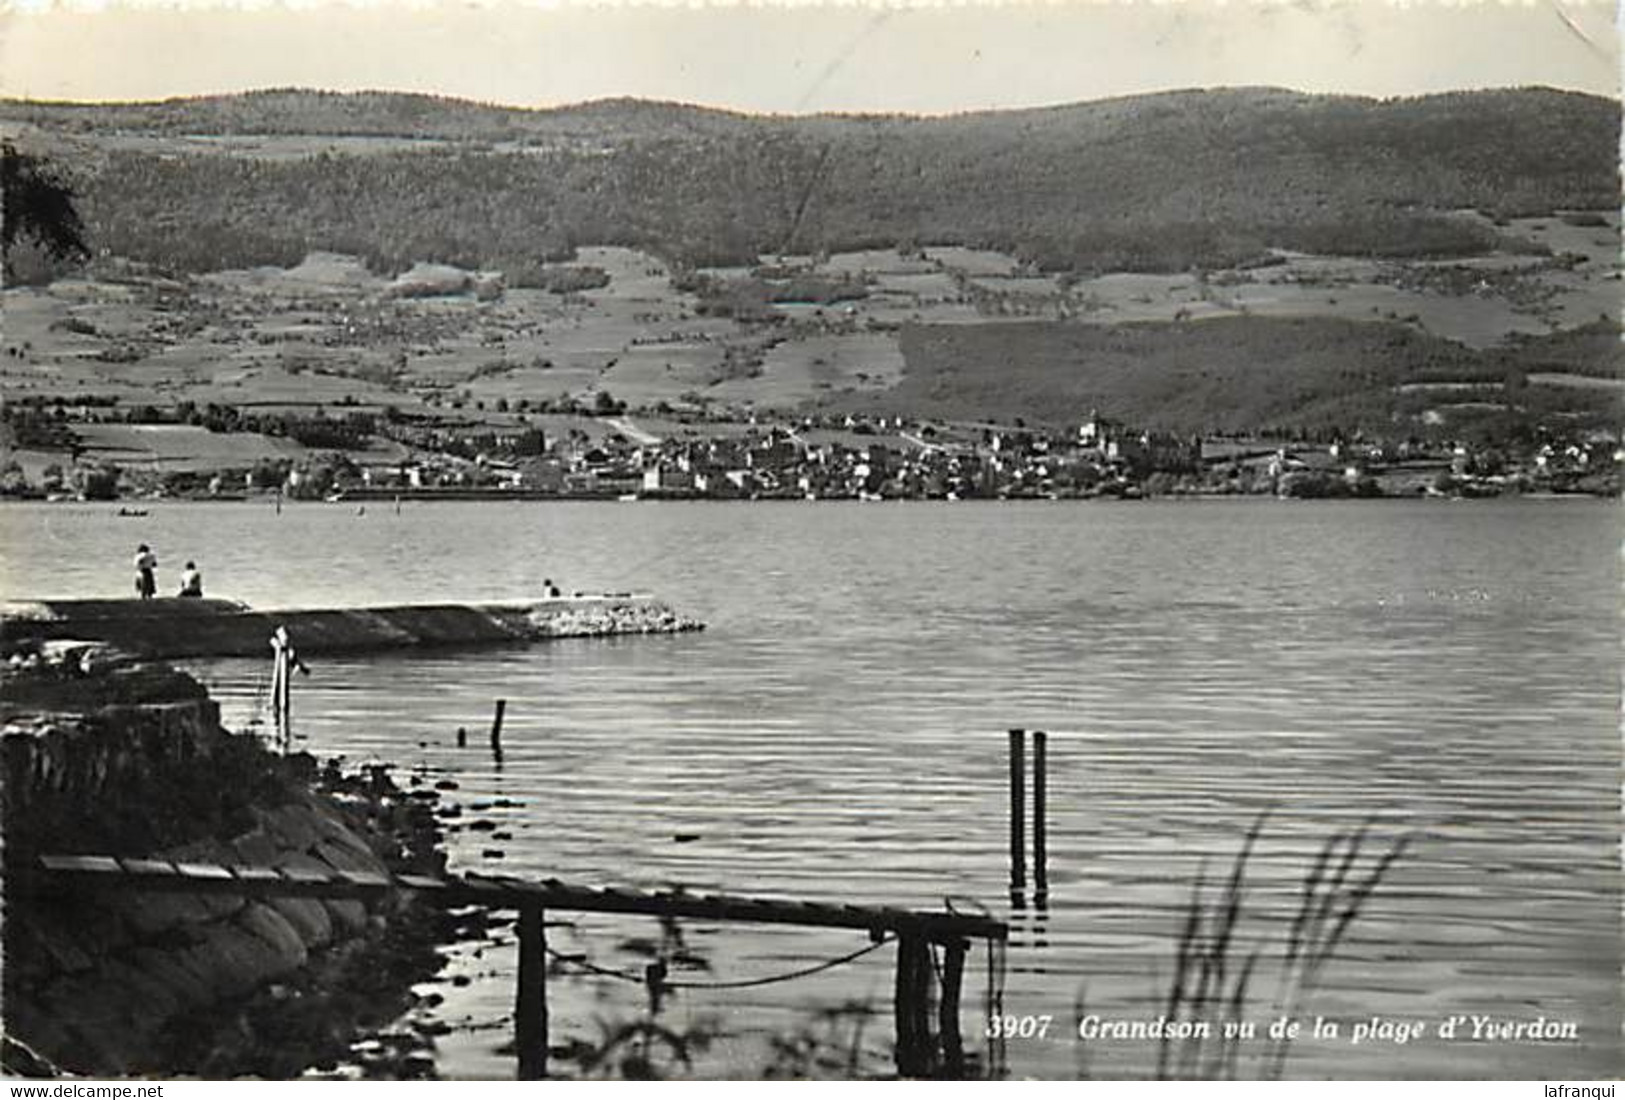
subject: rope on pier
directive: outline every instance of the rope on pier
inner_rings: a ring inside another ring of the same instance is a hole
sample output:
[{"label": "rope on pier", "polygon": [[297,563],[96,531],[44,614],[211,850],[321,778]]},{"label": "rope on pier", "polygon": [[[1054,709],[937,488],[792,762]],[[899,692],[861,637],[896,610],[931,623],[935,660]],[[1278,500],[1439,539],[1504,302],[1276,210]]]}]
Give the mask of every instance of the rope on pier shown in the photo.
[{"label": "rope on pier", "polygon": [[[761,978],[711,982],[660,980],[663,987],[674,989],[725,989],[746,988],[786,982],[819,973],[856,960],[895,940],[896,936],[886,936],[851,953],[824,961],[806,968]],[[583,971],[646,986],[648,980],[645,974],[633,974],[593,964],[580,957],[562,954],[550,948],[546,953],[560,963]]]}]

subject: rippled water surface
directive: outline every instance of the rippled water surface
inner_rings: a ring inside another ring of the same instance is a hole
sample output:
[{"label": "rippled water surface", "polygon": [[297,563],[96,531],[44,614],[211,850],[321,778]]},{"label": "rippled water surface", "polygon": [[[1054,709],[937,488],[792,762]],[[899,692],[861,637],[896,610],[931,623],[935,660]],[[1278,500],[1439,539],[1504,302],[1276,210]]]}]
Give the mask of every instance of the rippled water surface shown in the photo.
[{"label": "rippled water surface", "polygon": [[[1608,1077],[1621,1072],[1619,509],[1605,502],[1256,503],[871,505],[427,504],[351,506],[153,505],[146,519],[114,519],[112,506],[12,506],[2,510],[6,596],[124,595],[135,542],[154,544],[165,591],[188,556],[200,561],[211,593],[273,607],[523,598],[550,577],[568,589],[651,591],[710,624],[702,635],[566,642],[474,653],[317,660],[296,694],[297,726],[315,753],[395,764],[424,783],[453,780],[452,860],[458,867],[586,881],[925,906],[980,904],[1015,924],[1002,1001],[1006,1013],[1054,1015],[1050,1038],[1010,1040],[1004,1053],[1012,1076],[1148,1076],[1157,1066],[1154,1041],[1074,1042],[1076,1012],[1117,1020],[1156,1017],[1193,883],[1224,877],[1251,821],[1269,811],[1250,869],[1235,960],[1261,950],[1244,1015],[1265,1027],[1275,1013],[1279,956],[1315,853],[1336,832],[1371,823],[1360,869],[1402,835],[1411,839],[1294,1015],[1340,1022],[1339,1037],[1293,1043],[1286,1075]],[[801,981],[733,991],[683,990],[662,1019],[723,1032],[697,1072],[753,1077],[772,1060],[768,1040],[810,1025],[818,1008],[865,1000],[878,1012],[858,1042],[860,1072],[886,1072],[893,953],[888,949]],[[491,941],[452,948],[436,1014],[454,1028],[438,1040],[441,1072],[452,1076],[507,1077],[514,949],[502,930]],[[1049,905],[1013,909],[1008,890],[1006,731],[1011,726],[1050,730]],[[687,938],[712,967],[687,979],[730,982],[794,970],[863,945],[856,932],[693,926]],[[552,981],[554,1043],[595,1038],[601,1021],[631,1018],[643,1001],[631,983],[557,976]],[[617,971],[642,965],[624,940],[659,936],[651,922],[588,917],[551,933],[553,944]],[[1578,1042],[1441,1040],[1434,1029],[1453,1015],[1574,1022]],[[267,669],[241,660],[200,665],[237,723],[253,718]],[[508,700],[503,766],[454,742],[459,725],[480,745],[497,697]],[[1348,1042],[1354,1024],[1424,1021],[1429,1034],[1410,1043]],[[972,951],[963,1026],[979,1052],[985,959]],[[1259,1072],[1261,1041],[1243,1044],[1238,1073]]]}]

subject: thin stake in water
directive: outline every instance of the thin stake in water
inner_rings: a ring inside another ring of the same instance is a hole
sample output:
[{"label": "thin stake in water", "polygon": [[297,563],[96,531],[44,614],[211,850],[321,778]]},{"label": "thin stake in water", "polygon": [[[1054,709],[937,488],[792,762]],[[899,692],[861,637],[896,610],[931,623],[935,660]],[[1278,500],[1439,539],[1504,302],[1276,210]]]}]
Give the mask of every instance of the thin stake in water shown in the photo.
[{"label": "thin stake in water", "polygon": [[503,760],[503,752],[501,742],[502,727],[507,700],[498,698],[495,702],[495,710],[490,735],[490,742],[493,759],[499,766]]}]

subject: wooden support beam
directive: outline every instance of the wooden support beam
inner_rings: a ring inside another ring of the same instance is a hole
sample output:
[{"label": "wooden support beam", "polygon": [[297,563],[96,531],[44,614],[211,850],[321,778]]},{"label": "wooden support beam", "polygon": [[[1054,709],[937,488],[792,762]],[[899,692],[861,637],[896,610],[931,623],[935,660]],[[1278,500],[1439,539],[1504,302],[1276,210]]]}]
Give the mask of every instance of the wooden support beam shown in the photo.
[{"label": "wooden support beam", "polygon": [[103,856],[46,854],[31,860],[15,859],[4,866],[5,888],[28,892],[78,888],[202,892],[254,897],[296,896],[375,897],[398,889],[420,891],[442,906],[474,904],[507,910],[532,905],[551,910],[627,913],[703,921],[765,923],[864,930],[873,936],[894,935],[927,944],[966,939],[1007,940],[1009,925],[994,918],[949,912],[918,911],[884,906],[862,906],[692,893],[680,890],[659,892],[592,888],[549,879],[538,881],[508,877],[471,875],[439,877],[314,870],[298,867],[267,868],[113,858]]},{"label": "wooden support beam", "polygon": [[280,735],[281,748],[284,754],[292,752],[291,686],[293,669],[290,648],[285,644],[279,655],[282,665],[282,673],[280,681],[280,720],[281,724]]},{"label": "wooden support beam", "polygon": [[914,1014],[912,1010],[913,988],[913,965],[912,952],[914,941],[908,937],[898,941],[895,964],[893,1005],[894,1013],[894,1064],[899,1077],[918,1077],[918,1061]]},{"label": "wooden support beam", "polygon": [[930,1030],[929,1005],[933,974],[928,941],[916,935],[905,935],[899,939],[894,997],[894,1016],[896,1033],[895,1062],[898,1074],[903,1077],[921,1078],[933,1076],[936,1062],[934,1044]]},{"label": "wooden support beam", "polygon": [[1025,758],[1025,729],[1010,729],[1009,734],[1010,821],[1010,888],[1013,893],[1025,890]]},{"label": "wooden support beam", "polygon": [[963,1041],[959,1021],[962,982],[968,945],[967,941],[958,940],[945,943],[941,995],[939,1005],[939,1029],[943,1060],[943,1075],[950,1079],[959,1080],[965,1077],[965,1061]]},{"label": "wooden support beam", "polygon": [[1032,795],[1033,869],[1035,900],[1042,906],[1047,900],[1047,733],[1043,731],[1033,731],[1033,791]]},{"label": "wooden support beam", "polygon": [[285,751],[284,740],[284,690],[287,672],[281,635],[279,631],[272,636],[270,643],[273,653],[273,665],[270,689],[270,705],[272,725],[272,738],[274,747],[278,752]]},{"label": "wooden support beam", "polygon": [[548,1036],[548,1012],[546,992],[546,961],[545,910],[538,904],[526,902],[520,905],[517,928],[519,942],[515,1010],[515,1037],[518,1060],[517,1076],[519,1080],[540,1080],[547,1076]]}]

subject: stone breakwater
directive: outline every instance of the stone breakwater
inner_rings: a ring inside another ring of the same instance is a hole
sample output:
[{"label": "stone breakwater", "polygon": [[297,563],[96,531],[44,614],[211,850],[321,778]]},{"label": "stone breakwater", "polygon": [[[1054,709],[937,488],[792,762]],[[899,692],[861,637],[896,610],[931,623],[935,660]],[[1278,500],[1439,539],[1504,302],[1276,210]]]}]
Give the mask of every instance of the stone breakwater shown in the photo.
[{"label": "stone breakwater", "polygon": [[264,656],[271,636],[279,628],[287,630],[301,653],[384,651],[394,649],[512,644],[558,638],[678,633],[703,629],[703,624],[647,597],[611,594],[554,598],[525,603],[416,605],[359,608],[258,611],[232,601],[195,599],[30,601],[0,604],[0,641],[9,650],[69,641],[100,642],[145,658]]},{"label": "stone breakwater", "polygon": [[534,608],[524,612],[526,621],[524,631],[527,637],[538,639],[636,634],[665,634],[703,629],[703,624],[676,614],[663,605],[652,603],[605,604],[589,602],[574,606]]},{"label": "stone breakwater", "polygon": [[[196,682],[172,669],[109,661],[89,674],[72,654],[65,661],[35,660],[7,674],[0,686],[0,746],[3,750],[6,916],[3,929],[6,1068],[21,1072],[65,1071],[97,1075],[195,1073],[293,1075],[310,1062],[342,1058],[348,1033],[372,1012],[387,1016],[403,1007],[412,983],[434,972],[431,936],[408,951],[399,946],[400,929],[425,919],[401,896],[371,903],[347,899],[279,898],[261,901],[217,895],[138,892],[63,892],[25,874],[40,854],[93,854],[321,871],[442,871],[431,805],[377,776],[349,782],[305,756],[274,757],[252,738],[223,731],[216,706]],[[247,1006],[268,987],[281,992],[274,1037],[244,1043]],[[235,1059],[215,1062],[222,1034]],[[366,995],[333,993],[334,979]]]}]

